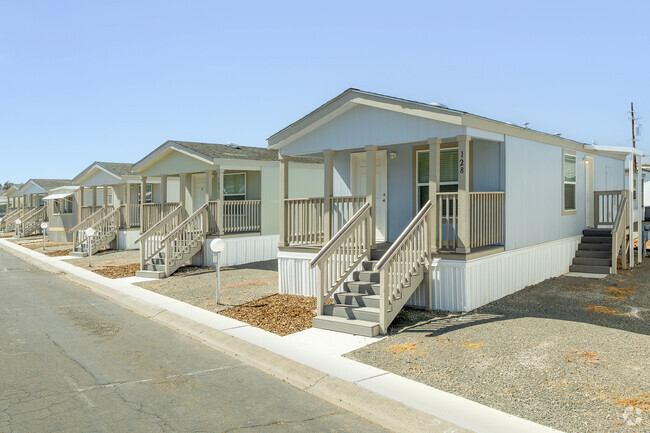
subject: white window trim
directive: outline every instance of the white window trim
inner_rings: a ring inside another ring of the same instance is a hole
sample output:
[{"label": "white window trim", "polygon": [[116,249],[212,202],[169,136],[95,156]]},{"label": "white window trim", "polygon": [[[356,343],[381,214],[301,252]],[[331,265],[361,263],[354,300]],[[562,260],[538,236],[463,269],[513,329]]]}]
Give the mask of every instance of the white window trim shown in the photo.
[{"label": "white window trim", "polygon": [[[577,181],[578,177],[577,168],[578,170],[577,156],[576,152],[563,149],[562,154],[562,168],[561,172],[562,180],[562,215],[573,215],[577,213]],[[575,181],[571,182],[567,182],[565,179],[565,169],[566,155],[572,156],[574,158],[575,174]],[[565,185],[574,185],[574,209],[566,209],[565,191],[566,191]]]},{"label": "white window trim", "polygon": [[[424,153],[429,153],[429,150],[416,150],[416,164],[415,177],[416,193],[417,209],[421,209],[423,204],[420,203],[420,199],[419,188],[422,186],[428,186],[430,182],[418,182],[419,178],[419,166],[418,162],[419,154]],[[447,182],[439,182],[439,186],[458,185],[458,181],[449,181]],[[457,151],[459,147],[452,147],[448,148],[440,149],[440,153],[453,151]],[[429,199],[432,199],[431,192],[429,192]],[[440,163],[440,161],[437,162]]]},{"label": "white window trim", "polygon": [[[234,173],[224,173],[223,178],[224,176],[223,195],[225,199],[225,197],[238,196],[243,196],[245,197],[241,200],[246,200],[247,194],[247,179],[246,172],[238,172]],[[232,176],[234,175],[244,175],[244,193],[228,194],[225,189],[225,177],[228,176]]]}]

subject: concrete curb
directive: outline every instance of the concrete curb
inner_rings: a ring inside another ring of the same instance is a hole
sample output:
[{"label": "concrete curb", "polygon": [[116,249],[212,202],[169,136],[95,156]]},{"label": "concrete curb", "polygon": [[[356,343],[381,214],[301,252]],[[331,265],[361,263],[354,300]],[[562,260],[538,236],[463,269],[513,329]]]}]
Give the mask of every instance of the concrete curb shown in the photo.
[{"label": "concrete curb", "polygon": [[[549,433],[555,430],[402,377],[337,355],[321,353],[308,353],[310,348],[283,347],[281,338],[233,320],[148,291],[136,286],[103,277],[60,260],[40,254],[1,238],[0,248],[41,269],[58,274],[125,308],[265,372],[315,396],[396,432],[470,432],[518,433],[523,431],[533,433]],[[147,291],[146,298],[134,296]],[[221,323],[215,324],[212,316],[216,316]],[[189,318],[188,310],[194,314]]]}]

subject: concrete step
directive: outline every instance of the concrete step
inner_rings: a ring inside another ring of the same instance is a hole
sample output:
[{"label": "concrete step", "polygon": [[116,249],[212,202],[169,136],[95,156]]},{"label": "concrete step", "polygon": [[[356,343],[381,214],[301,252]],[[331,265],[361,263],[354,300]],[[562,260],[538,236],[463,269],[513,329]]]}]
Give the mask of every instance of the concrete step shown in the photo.
[{"label": "concrete step", "polygon": [[601,266],[579,265],[570,265],[570,271],[573,272],[591,273],[598,274],[610,274],[610,267],[606,266]]},{"label": "concrete step", "polygon": [[611,244],[612,240],[611,235],[610,237],[600,236],[583,236],[581,240],[581,243],[588,243]]},{"label": "concrete step", "polygon": [[379,308],[380,302],[379,295],[371,295],[359,293],[345,292],[340,293],[335,293],[333,297],[336,303],[340,305],[357,306],[364,307]]},{"label": "concrete step", "polygon": [[611,243],[607,244],[601,243],[579,243],[578,250],[604,251],[611,251]]},{"label": "concrete step", "polygon": [[573,261],[573,265],[583,265],[596,266],[611,267],[611,259],[599,258],[593,258],[575,257]]},{"label": "concrete step", "polygon": [[370,337],[373,337],[379,334],[379,323],[371,322],[360,320],[352,320],[334,316],[326,316],[320,315],[313,318],[313,328],[330,330],[339,332]]},{"label": "concrete step", "polygon": [[591,258],[601,258],[605,259],[606,258],[611,259],[611,249],[609,249],[605,251],[595,250],[577,250],[576,253],[576,257]]},{"label": "concrete step", "polygon": [[328,304],[324,306],[323,315],[342,317],[344,318],[361,320],[379,323],[379,310],[378,308],[351,306],[336,304]]},{"label": "concrete step", "polygon": [[161,279],[165,277],[165,272],[163,271],[139,270],[141,271],[136,271],[136,276],[141,277],[152,278],[156,278]]},{"label": "concrete step", "polygon": [[353,280],[367,282],[378,283],[380,279],[380,273],[378,272],[363,270],[365,271],[353,271]]},{"label": "concrete step", "polygon": [[84,251],[73,251],[69,254],[72,256],[77,257],[87,257],[88,255],[88,253]]},{"label": "concrete step", "polygon": [[344,290],[351,293],[355,293],[371,295],[380,295],[380,288],[378,283],[374,283],[357,281],[344,282]]},{"label": "concrete step", "polygon": [[590,236],[607,237],[611,237],[611,229],[586,229],[584,230],[583,231],[583,236]]}]

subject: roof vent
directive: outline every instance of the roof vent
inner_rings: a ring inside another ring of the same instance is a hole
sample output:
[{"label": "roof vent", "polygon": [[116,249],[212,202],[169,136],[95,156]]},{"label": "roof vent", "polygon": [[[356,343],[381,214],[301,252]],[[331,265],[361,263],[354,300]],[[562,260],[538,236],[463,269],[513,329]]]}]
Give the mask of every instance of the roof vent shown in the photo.
[{"label": "roof vent", "polygon": [[449,107],[445,105],[440,103],[435,102],[431,102],[428,104],[436,107],[443,108],[447,109]]},{"label": "roof vent", "polygon": [[226,142],[225,144],[230,147],[236,149],[241,149],[241,148],[237,143],[231,142]]},{"label": "roof vent", "polygon": [[525,129],[529,129],[528,127],[529,123],[530,122],[523,122],[523,125]]},{"label": "roof vent", "polygon": [[552,134],[558,137],[560,137],[562,134],[559,132],[555,132],[557,133]]}]

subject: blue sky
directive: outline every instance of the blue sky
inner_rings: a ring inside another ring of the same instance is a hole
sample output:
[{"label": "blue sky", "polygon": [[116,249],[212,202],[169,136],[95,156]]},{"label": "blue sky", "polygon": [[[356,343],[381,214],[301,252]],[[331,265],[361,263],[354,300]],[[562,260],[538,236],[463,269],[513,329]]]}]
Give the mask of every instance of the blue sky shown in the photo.
[{"label": "blue sky", "polygon": [[[427,1],[314,2],[120,1],[0,1],[0,181],[21,182],[30,178],[72,178],[93,161],[135,162],[168,139],[266,146],[266,138],[349,87],[425,102],[436,101],[458,109],[512,123],[530,122],[531,128],[590,143],[630,146],[629,103],[634,100],[636,110],[650,122],[648,15],[650,8],[647,2],[550,1],[542,2],[449,2]],[[642,136],[638,146],[650,152],[648,136]]]}]

